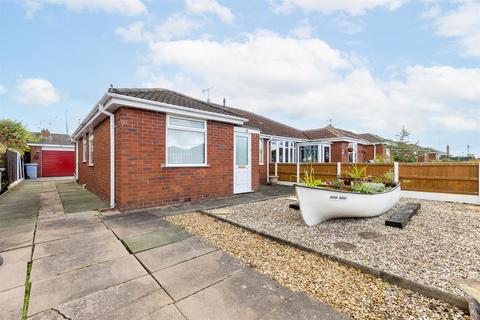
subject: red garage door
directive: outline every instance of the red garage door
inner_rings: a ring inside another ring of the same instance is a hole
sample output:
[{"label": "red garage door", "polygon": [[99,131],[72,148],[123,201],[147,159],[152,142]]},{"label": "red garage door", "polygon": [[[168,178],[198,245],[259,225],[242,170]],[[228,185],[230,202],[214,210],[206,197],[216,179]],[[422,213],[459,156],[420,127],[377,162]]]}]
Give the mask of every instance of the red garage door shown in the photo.
[{"label": "red garage door", "polygon": [[73,176],[74,174],[75,151],[62,151],[42,150],[42,177],[68,176]]}]

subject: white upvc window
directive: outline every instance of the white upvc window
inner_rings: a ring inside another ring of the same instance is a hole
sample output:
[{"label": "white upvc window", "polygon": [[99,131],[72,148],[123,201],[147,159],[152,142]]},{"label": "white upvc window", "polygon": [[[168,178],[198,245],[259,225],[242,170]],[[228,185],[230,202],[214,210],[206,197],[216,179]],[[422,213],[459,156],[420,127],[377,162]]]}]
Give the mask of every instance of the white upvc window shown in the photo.
[{"label": "white upvc window", "polygon": [[90,166],[94,164],[93,158],[94,152],[94,137],[93,130],[91,130],[88,137],[88,153],[89,151],[88,163]]},{"label": "white upvc window", "polygon": [[86,162],[87,152],[87,145],[86,136],[84,135],[82,139],[82,162]]},{"label": "white upvc window", "polygon": [[167,116],[167,122],[166,139],[167,143],[166,154],[166,166],[207,166],[207,125],[206,121],[202,120],[193,119],[174,116]]},{"label": "white upvc window", "polygon": [[259,139],[259,164],[262,165],[264,164],[264,139]]}]

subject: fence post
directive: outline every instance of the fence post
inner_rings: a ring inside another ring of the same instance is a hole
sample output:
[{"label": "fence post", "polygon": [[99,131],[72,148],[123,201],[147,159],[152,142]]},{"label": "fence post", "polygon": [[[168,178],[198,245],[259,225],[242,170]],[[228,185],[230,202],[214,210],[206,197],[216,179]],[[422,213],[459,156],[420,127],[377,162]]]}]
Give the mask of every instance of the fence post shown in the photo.
[{"label": "fence post", "polygon": [[278,176],[278,164],[279,163],[275,162],[275,176]]},{"label": "fence post", "polygon": [[340,177],[341,177],[341,162],[337,162],[337,176]]},{"label": "fence post", "polygon": [[397,183],[399,182],[399,164],[398,162],[394,162],[394,182]]},{"label": "fence post", "polygon": [[297,151],[296,160],[297,160],[296,163],[296,180],[298,184],[300,181],[300,163],[299,154],[300,156],[299,151],[299,146],[297,146],[296,151]]}]

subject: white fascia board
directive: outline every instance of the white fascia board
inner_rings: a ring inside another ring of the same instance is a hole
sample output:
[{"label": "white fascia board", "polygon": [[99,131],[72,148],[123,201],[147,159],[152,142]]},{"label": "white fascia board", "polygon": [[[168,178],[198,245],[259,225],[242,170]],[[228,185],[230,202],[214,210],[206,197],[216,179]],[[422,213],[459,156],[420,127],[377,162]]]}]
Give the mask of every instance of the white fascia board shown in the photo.
[{"label": "white fascia board", "polygon": [[256,129],[249,128],[243,127],[239,127],[235,126],[234,128],[234,132],[245,133],[247,133],[260,134],[260,130]]},{"label": "white fascia board", "polygon": [[298,138],[287,137],[272,135],[261,135],[262,138],[270,138],[276,140],[284,140],[292,142],[307,142],[310,140],[306,139],[302,139]]},{"label": "white fascia board", "polygon": [[97,123],[98,119],[98,117],[103,115],[105,118],[105,115],[97,110],[97,112],[84,124],[77,130],[76,131],[75,135],[72,134],[72,137],[71,135],[70,140],[76,141],[77,138],[82,135],[87,131],[88,131],[94,127]]},{"label": "white fascia board", "polygon": [[42,149],[49,148],[59,148],[70,149],[74,149],[74,146],[72,145],[65,145],[51,144],[33,143],[29,143],[26,145],[31,146],[35,146],[42,147]]},{"label": "white fascia board", "polygon": [[74,146],[69,147],[57,146],[59,147],[51,146],[45,146],[40,150],[45,151],[61,151],[72,152],[76,149],[75,148]]},{"label": "white fascia board", "polygon": [[87,115],[80,124],[75,130],[72,134],[69,139],[72,141],[76,141],[74,140],[79,136],[78,131],[83,130],[87,123],[91,122],[91,119],[96,117],[97,115],[98,117],[98,108],[99,104],[103,104],[103,103],[107,98],[107,94],[104,94],[100,100],[96,103]]},{"label": "white fascia board", "polygon": [[123,106],[166,113],[174,115],[178,115],[197,118],[216,121],[238,125],[242,125],[249,120],[244,118],[200,110],[159,102],[133,97],[126,96],[121,94],[107,93],[107,94],[110,99],[105,105],[105,110],[114,109],[117,107]]},{"label": "white fascia board", "polygon": [[368,145],[371,144],[370,142],[363,140],[352,138],[344,137],[341,137],[337,138],[333,138],[315,139],[309,141],[316,142],[320,142],[318,143],[327,142],[348,142],[359,143],[364,145]]}]

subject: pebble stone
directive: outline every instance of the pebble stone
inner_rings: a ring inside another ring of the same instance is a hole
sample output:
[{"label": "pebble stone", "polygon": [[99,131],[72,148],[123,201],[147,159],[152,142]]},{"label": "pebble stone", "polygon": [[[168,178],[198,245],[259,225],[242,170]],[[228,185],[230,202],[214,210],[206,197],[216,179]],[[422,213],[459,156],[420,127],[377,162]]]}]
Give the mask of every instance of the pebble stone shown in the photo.
[{"label": "pebble stone", "polygon": [[356,319],[368,320],[383,319],[470,319],[461,310],[442,301],[426,297],[414,292],[391,285],[378,278],[361,272],[355,269],[311,253],[276,242],[232,225],[198,213],[191,213],[164,218],[169,221],[185,228],[194,235],[234,256],[293,291],[305,293]]}]

